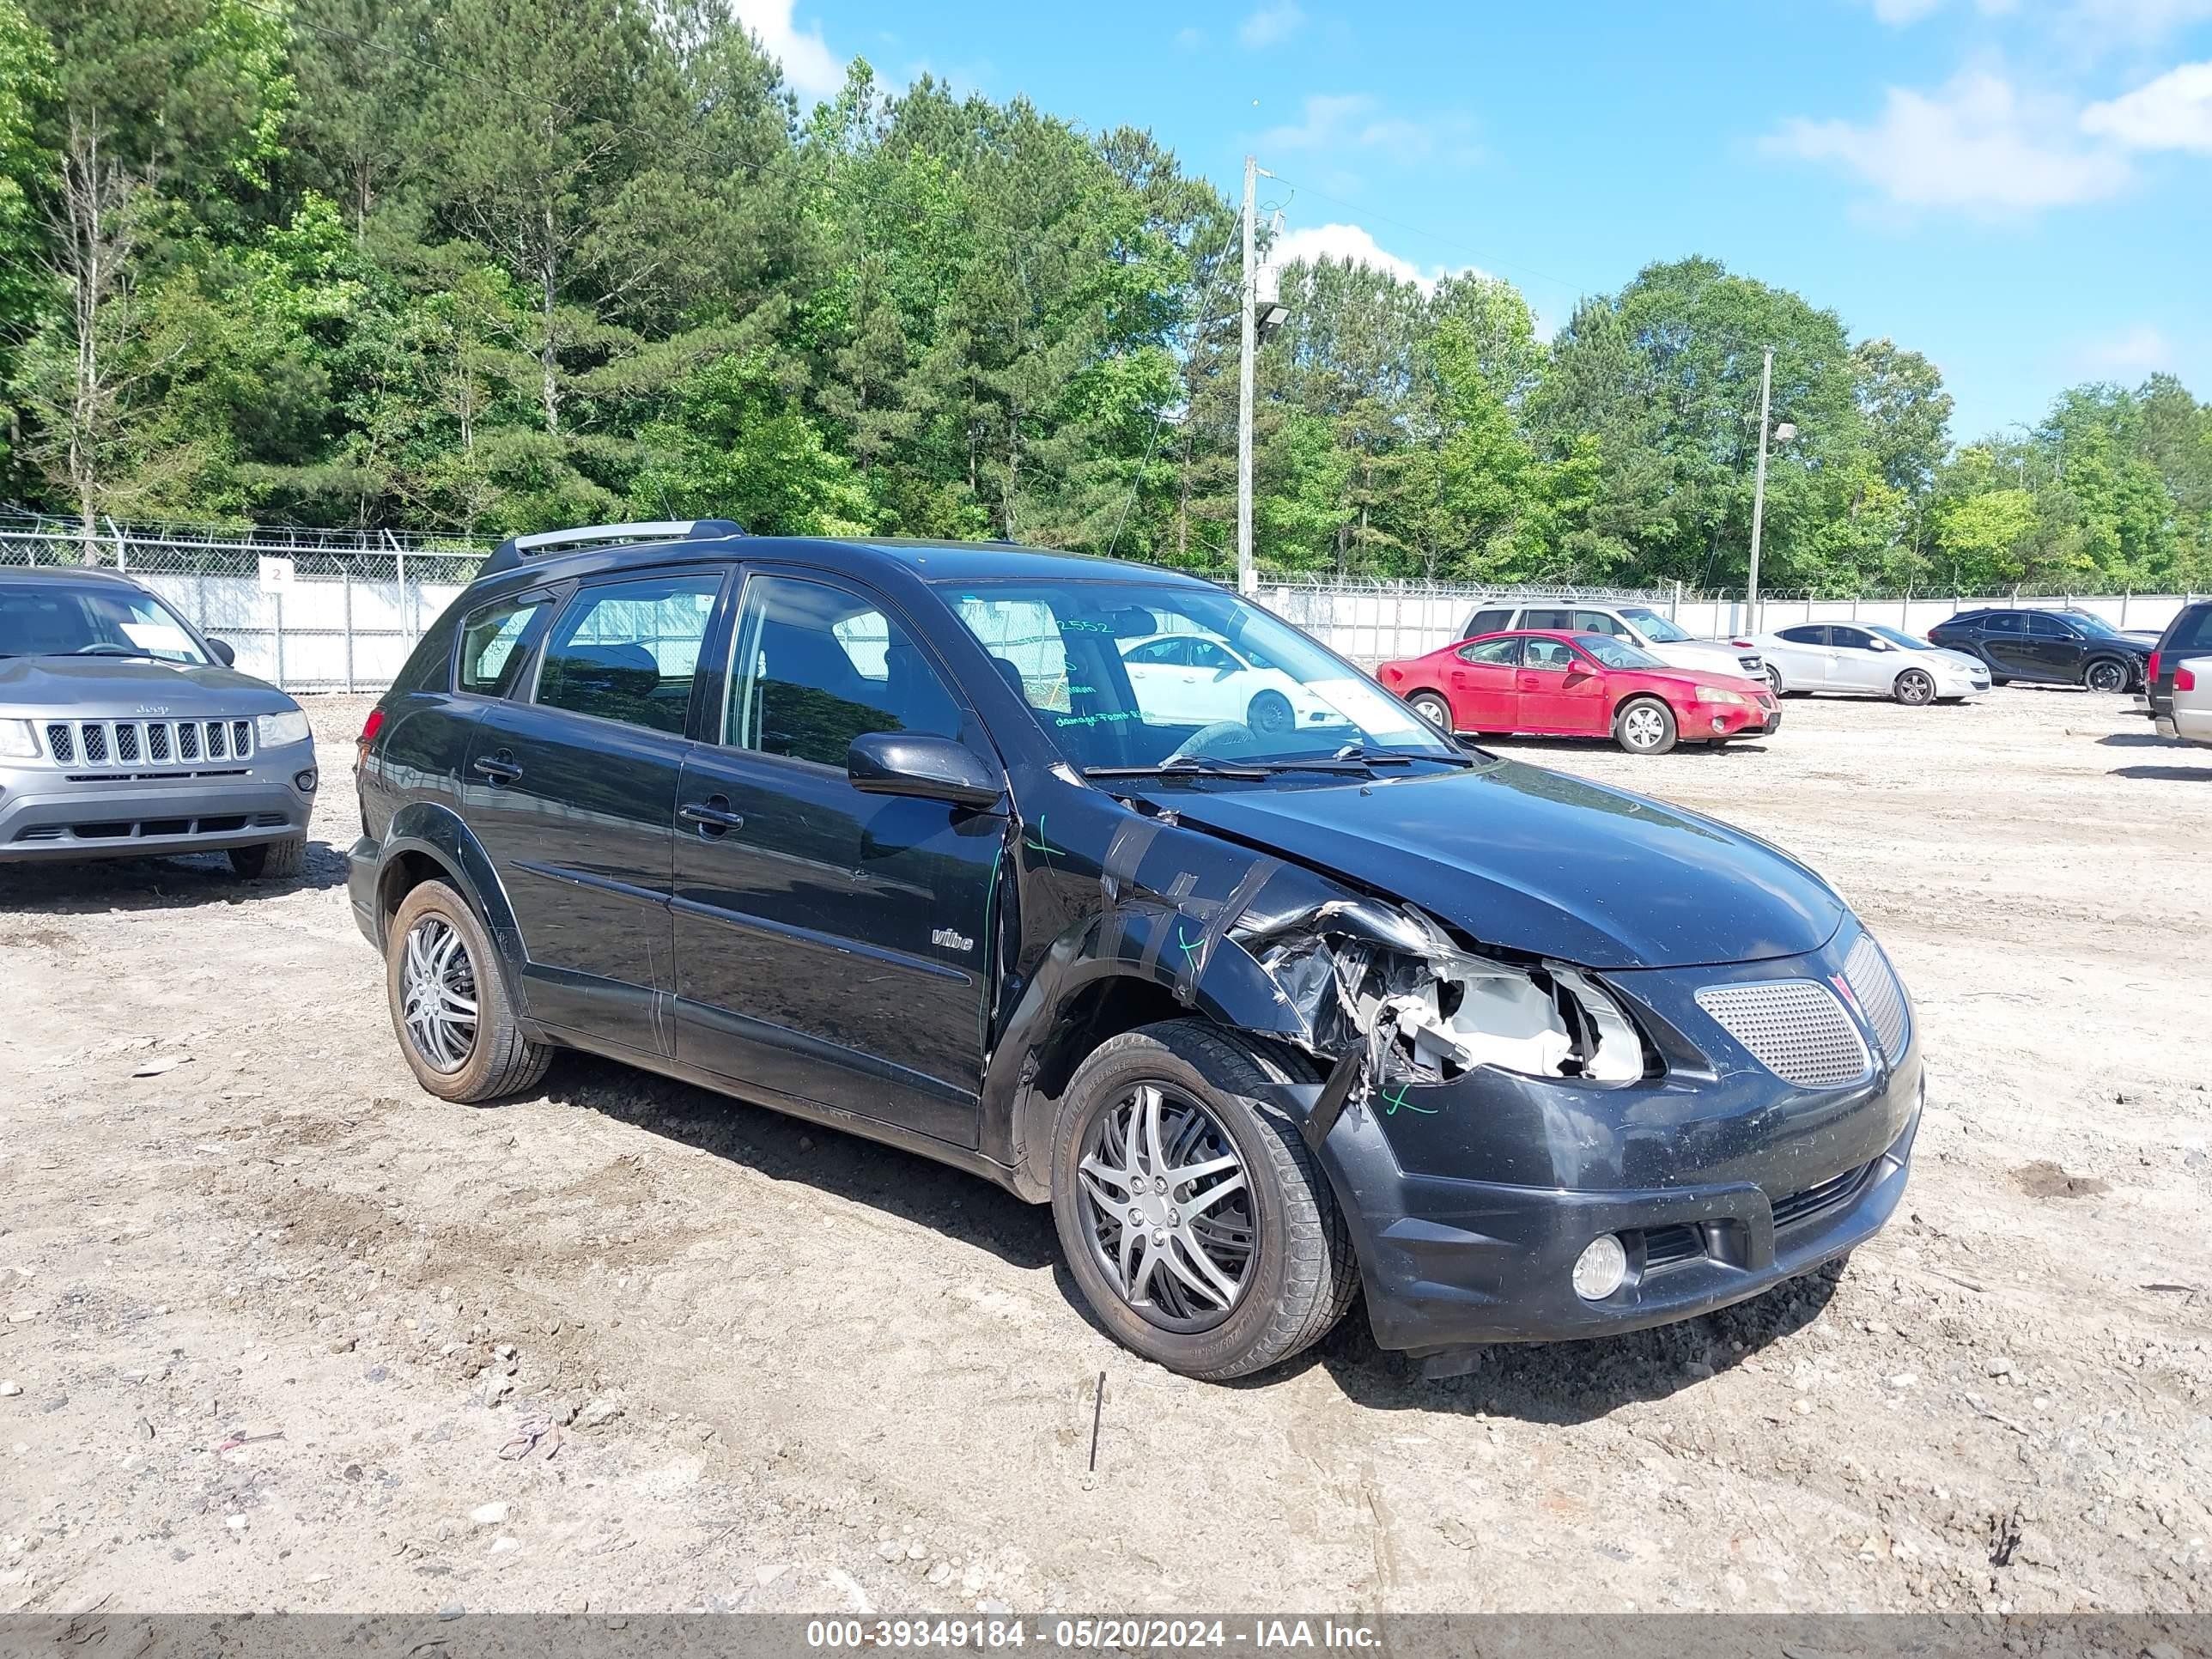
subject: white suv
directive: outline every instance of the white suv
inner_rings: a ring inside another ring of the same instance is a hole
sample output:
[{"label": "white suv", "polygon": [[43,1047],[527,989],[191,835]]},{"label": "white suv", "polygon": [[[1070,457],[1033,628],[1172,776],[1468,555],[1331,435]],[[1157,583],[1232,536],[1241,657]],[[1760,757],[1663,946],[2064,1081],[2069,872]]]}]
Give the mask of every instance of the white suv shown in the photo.
[{"label": "white suv", "polygon": [[1508,600],[1478,606],[1461,632],[1464,639],[1513,629],[1553,629],[1617,636],[1673,665],[1737,675],[1760,682],[1766,678],[1766,666],[1759,652],[1741,643],[1697,639],[1653,608],[1639,605],[1608,605],[1579,602],[1568,605],[1554,600],[1523,605]]}]

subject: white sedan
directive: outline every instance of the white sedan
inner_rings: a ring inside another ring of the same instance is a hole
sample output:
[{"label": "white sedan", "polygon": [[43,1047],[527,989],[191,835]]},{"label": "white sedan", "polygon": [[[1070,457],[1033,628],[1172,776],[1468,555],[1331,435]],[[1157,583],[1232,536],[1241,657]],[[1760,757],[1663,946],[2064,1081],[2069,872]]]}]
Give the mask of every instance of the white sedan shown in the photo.
[{"label": "white sedan", "polygon": [[1814,623],[1791,626],[1756,638],[1771,684],[1778,695],[1822,692],[1890,697],[1901,703],[1917,706],[1938,701],[1960,701],[1986,695],[1990,684],[1987,666],[1973,657],[1940,647],[1904,631],[1875,624]]},{"label": "white sedan", "polygon": [[1265,658],[1200,634],[1166,634],[1123,641],[1121,651],[1139,708],[1148,721],[1200,726],[1232,721],[1269,734],[1346,724],[1346,716]]}]

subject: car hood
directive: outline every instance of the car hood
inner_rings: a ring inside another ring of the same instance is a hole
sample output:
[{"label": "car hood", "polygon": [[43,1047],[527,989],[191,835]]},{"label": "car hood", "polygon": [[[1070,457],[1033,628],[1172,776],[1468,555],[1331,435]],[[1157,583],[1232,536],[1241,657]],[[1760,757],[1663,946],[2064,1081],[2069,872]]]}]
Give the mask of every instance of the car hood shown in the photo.
[{"label": "car hood", "polygon": [[1646,647],[1651,654],[1686,667],[1724,673],[1739,679],[1745,677],[1740,660],[1747,652],[1722,643],[1703,641],[1685,641]]},{"label": "car hood", "polygon": [[1513,761],[1497,759],[1465,771],[1361,782],[1196,788],[1167,785],[1144,792],[1186,823],[1218,832],[1406,900],[1484,943],[1599,969],[1675,967],[1797,956],[1825,945],[1840,924],[1845,908],[1819,876],[1759,838],[1647,799]]},{"label": "car hood", "polygon": [[34,715],[99,719],[192,718],[271,712],[293,706],[291,699],[260,680],[234,669],[216,665],[194,666],[141,659],[109,657],[0,657],[0,711],[22,717]]}]

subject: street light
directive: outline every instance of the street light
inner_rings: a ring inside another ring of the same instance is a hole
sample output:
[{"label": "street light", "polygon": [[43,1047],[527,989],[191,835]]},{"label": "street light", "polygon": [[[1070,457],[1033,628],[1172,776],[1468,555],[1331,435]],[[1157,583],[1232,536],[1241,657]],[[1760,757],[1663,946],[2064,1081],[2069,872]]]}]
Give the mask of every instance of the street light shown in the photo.
[{"label": "street light", "polygon": [[[1755,631],[1763,522],[1763,500],[1770,433],[1769,416],[1773,350],[1771,347],[1764,349],[1759,413],[1759,441],[1755,475],[1753,520],[1751,530],[1745,633]],[[1797,436],[1797,427],[1785,421],[1771,428],[1772,441],[1785,444]]]}]

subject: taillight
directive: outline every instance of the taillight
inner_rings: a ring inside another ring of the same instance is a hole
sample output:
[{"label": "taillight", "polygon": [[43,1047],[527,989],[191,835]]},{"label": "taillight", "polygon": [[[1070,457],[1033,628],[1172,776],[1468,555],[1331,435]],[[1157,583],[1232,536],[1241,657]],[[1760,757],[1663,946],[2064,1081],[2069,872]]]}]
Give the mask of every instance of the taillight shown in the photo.
[{"label": "taillight", "polygon": [[385,722],[385,712],[380,706],[370,710],[357,739],[356,749],[356,770],[364,764],[370,749]]},{"label": "taillight", "polygon": [[2193,691],[2197,689],[2195,676],[2191,669],[2185,665],[2177,668],[2174,678],[2174,689],[2177,692]]},{"label": "taillight", "polygon": [[2160,670],[2160,653],[2155,647],[2150,653],[2146,669],[2146,684],[2154,685],[2159,677]]},{"label": "taillight", "polygon": [[1747,639],[1737,638],[1729,641],[1732,647],[1740,649],[1747,649],[1753,647],[1755,641]]}]

